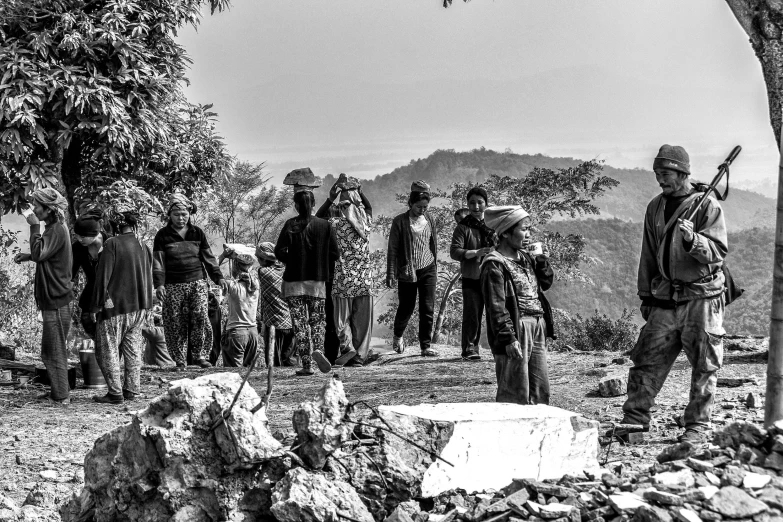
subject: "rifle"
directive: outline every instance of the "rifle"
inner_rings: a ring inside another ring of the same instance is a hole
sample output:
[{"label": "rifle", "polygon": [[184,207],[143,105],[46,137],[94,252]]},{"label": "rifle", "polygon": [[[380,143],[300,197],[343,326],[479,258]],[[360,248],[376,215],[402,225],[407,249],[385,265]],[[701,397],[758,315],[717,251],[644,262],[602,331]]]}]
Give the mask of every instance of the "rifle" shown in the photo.
[{"label": "rifle", "polygon": [[[742,149],[738,144],[731,152],[726,159],[718,168],[718,172],[713,180],[701,196],[685,220],[692,221],[700,207],[709,196],[711,192],[715,192],[716,196],[719,201],[725,200],[729,193],[729,168],[731,164],[736,158]],[[726,188],[724,194],[721,196],[717,190],[717,186],[725,174],[726,178]]]}]

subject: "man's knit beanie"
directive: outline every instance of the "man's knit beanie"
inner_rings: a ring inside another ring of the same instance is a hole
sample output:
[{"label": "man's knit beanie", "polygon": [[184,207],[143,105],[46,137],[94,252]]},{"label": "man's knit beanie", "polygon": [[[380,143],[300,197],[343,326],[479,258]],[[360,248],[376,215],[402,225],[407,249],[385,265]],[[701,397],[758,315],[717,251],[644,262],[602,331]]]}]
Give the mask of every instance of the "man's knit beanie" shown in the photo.
[{"label": "man's knit beanie", "polygon": [[690,175],[690,169],[689,156],[683,147],[664,144],[660,149],[653,163],[653,170],[660,168],[670,169]]}]

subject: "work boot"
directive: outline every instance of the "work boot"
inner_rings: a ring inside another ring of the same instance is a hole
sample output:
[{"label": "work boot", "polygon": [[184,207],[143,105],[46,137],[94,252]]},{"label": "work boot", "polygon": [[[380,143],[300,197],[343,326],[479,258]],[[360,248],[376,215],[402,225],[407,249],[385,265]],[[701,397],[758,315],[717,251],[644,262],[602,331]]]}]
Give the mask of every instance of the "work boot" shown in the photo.
[{"label": "work boot", "polygon": [[396,335],[393,339],[392,347],[395,352],[399,354],[403,353],[405,349],[405,345],[404,341],[402,337],[396,337]]},{"label": "work boot", "polygon": [[707,433],[693,428],[686,428],[683,434],[679,436],[677,440],[681,443],[686,442],[696,445],[701,444],[707,441]]},{"label": "work boot", "polygon": [[606,437],[615,437],[625,442],[629,441],[627,436],[631,433],[636,433],[649,432],[650,428],[649,425],[635,424],[625,424],[625,423],[608,430],[605,434]]},{"label": "work boot", "polygon": [[481,360],[481,356],[480,356],[476,347],[469,347],[465,352],[462,357],[463,360],[468,361],[477,361]]},{"label": "work boot", "polygon": [[422,357],[436,357],[440,354],[438,352],[431,348],[425,348],[427,349],[422,349],[421,354]]}]

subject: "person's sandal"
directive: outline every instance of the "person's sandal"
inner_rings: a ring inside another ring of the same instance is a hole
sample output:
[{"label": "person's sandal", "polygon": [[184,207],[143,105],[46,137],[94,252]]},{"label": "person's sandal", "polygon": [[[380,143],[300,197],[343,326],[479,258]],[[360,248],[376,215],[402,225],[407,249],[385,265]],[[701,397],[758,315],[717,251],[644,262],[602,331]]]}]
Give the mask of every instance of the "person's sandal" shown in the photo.
[{"label": "person's sandal", "polygon": [[203,369],[212,368],[213,366],[210,362],[204,359],[200,359],[195,361],[195,364],[199,366],[199,367]]},{"label": "person's sandal", "polygon": [[309,376],[314,375],[314,371],[310,368],[301,368],[295,372],[295,375],[300,376]]},{"label": "person's sandal", "polygon": [[350,361],[358,354],[354,349],[350,349],[342,354],[335,360],[334,365],[337,366],[342,366],[346,365]]},{"label": "person's sandal", "polygon": [[318,350],[314,350],[312,354],[312,358],[316,363],[319,369],[323,373],[328,373],[332,368],[331,364],[322,352]]},{"label": "person's sandal", "polygon": [[436,357],[440,354],[439,353],[431,348],[428,348],[421,351],[421,356],[424,357]]}]

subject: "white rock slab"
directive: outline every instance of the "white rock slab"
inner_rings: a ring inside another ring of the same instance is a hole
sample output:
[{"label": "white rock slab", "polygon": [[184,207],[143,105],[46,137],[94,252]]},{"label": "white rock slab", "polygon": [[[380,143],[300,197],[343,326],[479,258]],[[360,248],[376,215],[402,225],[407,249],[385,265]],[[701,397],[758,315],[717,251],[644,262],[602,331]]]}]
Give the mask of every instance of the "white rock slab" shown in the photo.
[{"label": "white rock slab", "polygon": [[383,410],[400,415],[454,423],[454,433],[440,455],[455,466],[436,460],[426,472],[422,484],[422,497],[433,497],[449,489],[462,488],[469,492],[503,488],[515,478],[547,479],[561,477],[566,474],[580,474],[583,470],[598,468],[597,456],[598,446],[598,423],[586,419],[575,413],[555,407],[540,405],[525,406],[505,403],[445,403],[435,404],[380,406]]}]

